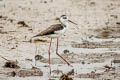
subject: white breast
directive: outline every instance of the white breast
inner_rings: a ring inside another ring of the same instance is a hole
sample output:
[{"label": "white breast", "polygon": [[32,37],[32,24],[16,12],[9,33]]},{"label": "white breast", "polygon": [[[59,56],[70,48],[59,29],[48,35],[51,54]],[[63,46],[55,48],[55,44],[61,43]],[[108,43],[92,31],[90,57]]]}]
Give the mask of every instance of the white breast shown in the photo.
[{"label": "white breast", "polygon": [[66,30],[65,26],[62,30],[57,31],[53,32],[56,34],[60,34],[61,35],[62,33],[63,35]]},{"label": "white breast", "polygon": [[50,37],[55,38],[59,37],[63,34],[65,33],[66,29],[65,27],[64,29],[57,31],[54,32],[54,34],[48,35],[46,36]]}]

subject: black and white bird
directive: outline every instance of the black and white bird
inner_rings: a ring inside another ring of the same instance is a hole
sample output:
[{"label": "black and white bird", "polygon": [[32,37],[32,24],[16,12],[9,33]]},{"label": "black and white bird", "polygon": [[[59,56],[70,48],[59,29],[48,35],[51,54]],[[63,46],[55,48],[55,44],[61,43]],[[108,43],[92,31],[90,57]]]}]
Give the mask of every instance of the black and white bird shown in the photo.
[{"label": "black and white bird", "polygon": [[61,56],[60,55],[59,53],[58,55],[58,44],[59,38],[63,33],[64,35],[64,32],[68,29],[69,23],[67,22],[70,22],[76,25],[78,25],[67,18],[69,17],[65,16],[67,15],[63,15],[59,18],[60,24],[56,24],[52,25],[43,31],[36,35],[31,38],[35,38],[34,37],[46,36],[50,38],[51,38],[51,39],[48,52],[49,58],[49,63],[48,61],[50,69],[50,75],[51,73],[50,59],[50,53],[51,43],[53,38],[57,38],[57,42],[56,51],[56,55],[57,55],[61,58],[69,65],[71,65],[68,61]]}]

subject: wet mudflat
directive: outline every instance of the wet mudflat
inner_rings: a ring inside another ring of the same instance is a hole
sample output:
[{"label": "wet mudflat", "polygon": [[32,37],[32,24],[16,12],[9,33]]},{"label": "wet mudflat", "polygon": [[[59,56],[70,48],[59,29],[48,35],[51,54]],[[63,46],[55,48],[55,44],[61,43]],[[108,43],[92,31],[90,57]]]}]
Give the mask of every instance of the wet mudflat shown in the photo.
[{"label": "wet mudflat", "polygon": [[[101,1],[95,0],[39,0],[34,1],[30,0],[1,0],[0,3],[0,80],[57,80],[65,80],[63,79],[74,80],[120,80],[120,65],[119,67],[120,61],[120,23],[120,0],[99,0]],[[51,53],[51,62],[52,72],[51,76],[49,75],[48,56],[48,48],[50,39],[42,37],[38,39],[34,39],[33,41],[30,41],[31,37],[48,27],[52,24],[58,23],[57,18],[63,14],[68,15],[70,19],[79,25],[75,26],[71,24],[65,34],[60,38],[59,47],[59,53],[66,59],[70,62],[73,67],[69,66],[55,54],[55,50],[56,40],[53,40],[53,43]],[[34,67],[34,60],[36,60],[37,67]]]}]

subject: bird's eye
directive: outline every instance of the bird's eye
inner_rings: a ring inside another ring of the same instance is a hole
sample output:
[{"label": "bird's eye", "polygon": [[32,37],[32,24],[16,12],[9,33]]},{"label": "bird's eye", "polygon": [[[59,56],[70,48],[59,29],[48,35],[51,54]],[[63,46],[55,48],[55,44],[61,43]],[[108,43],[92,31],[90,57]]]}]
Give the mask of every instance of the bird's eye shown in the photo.
[{"label": "bird's eye", "polygon": [[63,17],[63,19],[67,19],[67,17]]}]

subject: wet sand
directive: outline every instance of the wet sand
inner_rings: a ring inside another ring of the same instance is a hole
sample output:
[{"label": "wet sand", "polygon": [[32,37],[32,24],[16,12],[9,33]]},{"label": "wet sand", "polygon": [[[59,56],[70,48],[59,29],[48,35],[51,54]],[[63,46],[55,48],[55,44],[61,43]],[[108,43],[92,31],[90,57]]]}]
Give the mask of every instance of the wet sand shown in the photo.
[{"label": "wet sand", "polygon": [[[119,67],[120,61],[120,34],[120,0],[34,0],[0,0],[0,57],[0,72],[0,80],[49,80],[50,76],[49,74],[48,59],[48,49],[50,38],[42,37],[37,40],[30,41],[31,37],[53,24],[58,23],[57,18],[64,14],[68,15],[70,19],[78,24],[77,26],[70,23],[68,29],[64,35],[60,37],[59,48],[59,53],[69,61],[73,67],[69,66],[55,54],[56,46],[56,40],[53,40],[52,48],[51,53],[51,63],[52,71],[51,78],[54,80],[59,80],[62,73],[66,73],[74,69],[74,75],[70,76],[75,80],[120,80],[120,65]],[[3,57],[9,60],[16,61],[20,68],[9,68],[3,67],[7,61],[2,58]],[[34,60],[36,55],[39,55],[37,59],[37,69],[32,68],[35,62]]]}]

